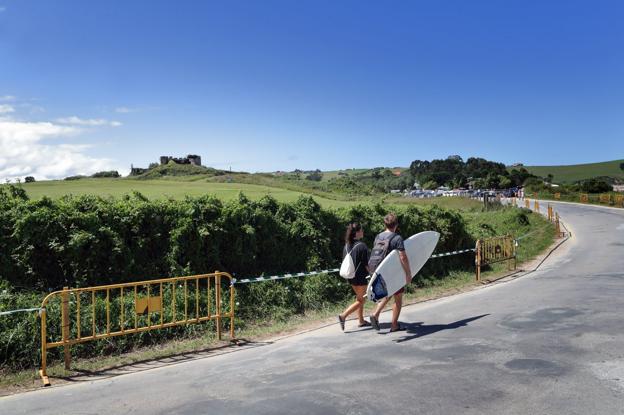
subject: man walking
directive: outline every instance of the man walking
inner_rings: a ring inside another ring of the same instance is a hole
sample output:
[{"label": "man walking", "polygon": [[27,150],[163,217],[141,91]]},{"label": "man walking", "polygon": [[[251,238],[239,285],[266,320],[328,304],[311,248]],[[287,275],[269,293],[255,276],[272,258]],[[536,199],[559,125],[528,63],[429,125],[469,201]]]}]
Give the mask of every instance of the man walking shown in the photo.
[{"label": "man walking", "polygon": [[[405,274],[406,284],[411,283],[411,273],[409,261],[405,252],[404,243],[402,237],[396,233],[398,226],[397,216],[393,213],[389,213],[384,218],[385,230],[376,236],[369,262],[369,270],[372,273],[386,256],[394,250],[398,251],[401,264]],[[402,306],[402,295],[404,291],[404,287],[393,295],[394,301],[392,312],[392,319],[390,332],[405,330],[398,321]],[[370,318],[371,325],[377,330],[380,329],[378,320],[381,312],[391,297],[384,297],[378,304]]]}]

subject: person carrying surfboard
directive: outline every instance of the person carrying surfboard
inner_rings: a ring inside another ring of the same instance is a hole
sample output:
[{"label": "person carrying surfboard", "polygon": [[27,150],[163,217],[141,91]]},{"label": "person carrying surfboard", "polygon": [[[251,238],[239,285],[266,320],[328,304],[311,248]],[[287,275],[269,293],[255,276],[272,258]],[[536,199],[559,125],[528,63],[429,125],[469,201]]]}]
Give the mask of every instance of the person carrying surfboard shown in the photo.
[{"label": "person carrying surfboard", "polygon": [[369,274],[368,269],[369,251],[365,243],[361,241],[364,235],[364,231],[360,223],[352,222],[347,227],[345,237],[345,245],[343,251],[343,257],[350,255],[352,259],[355,272],[353,278],[349,279],[352,288],[356,295],[356,301],[344,310],[344,312],[338,315],[338,320],[342,330],[344,331],[346,318],[357,310],[359,323],[358,327],[367,327],[372,325],[364,319],[364,303],[366,299],[366,289],[368,282],[366,278]]},{"label": "person carrying surfboard", "polygon": [[[406,254],[402,237],[396,233],[398,226],[398,220],[396,214],[392,213],[388,213],[384,218],[385,230],[376,236],[375,240],[368,264],[369,272],[373,273],[386,256],[394,250],[398,251],[400,262],[405,274],[406,284],[410,284],[412,276],[410,268],[409,260]],[[394,301],[392,312],[392,319],[390,332],[406,330],[398,321],[402,306],[402,297],[404,290],[404,286],[393,295]],[[373,313],[369,318],[372,325],[375,330],[380,330],[378,319],[381,312],[391,297],[384,297],[378,304]]]}]

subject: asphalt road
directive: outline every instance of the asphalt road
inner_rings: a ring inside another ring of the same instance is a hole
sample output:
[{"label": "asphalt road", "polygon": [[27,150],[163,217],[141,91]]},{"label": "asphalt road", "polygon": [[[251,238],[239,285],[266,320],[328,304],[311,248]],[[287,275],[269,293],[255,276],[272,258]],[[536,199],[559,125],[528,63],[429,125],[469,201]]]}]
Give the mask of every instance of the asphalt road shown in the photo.
[{"label": "asphalt road", "polygon": [[460,295],[404,308],[401,320],[410,326],[407,332],[388,333],[389,312],[382,315],[382,331],[356,330],[354,321],[346,323],[349,333],[343,334],[337,325],[236,352],[112,378],[44,389],[0,399],[0,414],[389,414],[624,414],[624,212],[579,205],[559,204],[557,209],[575,236],[548,258],[539,270],[518,279]]}]

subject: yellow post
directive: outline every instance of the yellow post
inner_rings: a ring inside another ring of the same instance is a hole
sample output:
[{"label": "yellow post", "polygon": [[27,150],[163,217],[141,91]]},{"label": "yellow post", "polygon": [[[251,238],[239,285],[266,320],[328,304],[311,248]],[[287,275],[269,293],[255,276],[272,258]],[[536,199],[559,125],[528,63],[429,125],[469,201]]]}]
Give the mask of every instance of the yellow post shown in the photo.
[{"label": "yellow post", "polygon": [[221,340],[221,291],[220,276],[219,271],[215,271],[215,280],[216,308],[217,314],[216,318],[217,322],[217,334],[218,340]]},{"label": "yellow post", "polygon": [[63,342],[65,370],[69,370],[71,362],[70,345],[66,343],[69,341],[70,333],[69,308],[69,287],[63,287],[63,292],[61,296],[62,300],[62,340]]},{"label": "yellow post", "polygon": [[539,202],[536,199],[534,202],[534,211],[539,212],[540,212]]},{"label": "yellow post", "polygon": [[529,199],[525,199],[525,207],[526,209],[530,209],[530,201]]},{"label": "yellow post", "polygon": [[561,232],[559,216],[557,212],[556,214],[555,225],[557,236],[557,238],[560,238],[562,236]]},{"label": "yellow post", "polygon": [[41,324],[41,368],[39,372],[40,376],[42,379],[44,386],[51,386],[47,374],[47,347],[46,312],[46,308],[43,306],[40,312]]},{"label": "yellow post", "polygon": [[557,200],[560,200],[561,196],[561,194],[562,193],[558,192],[554,194],[554,198]]},{"label": "yellow post", "polygon": [[476,253],[475,257],[476,273],[476,280],[478,283],[481,279],[481,241],[479,238],[476,243]]},{"label": "yellow post", "polygon": [[235,338],[234,327],[234,318],[235,296],[235,291],[234,286],[232,283],[230,286],[230,339],[234,339]]}]

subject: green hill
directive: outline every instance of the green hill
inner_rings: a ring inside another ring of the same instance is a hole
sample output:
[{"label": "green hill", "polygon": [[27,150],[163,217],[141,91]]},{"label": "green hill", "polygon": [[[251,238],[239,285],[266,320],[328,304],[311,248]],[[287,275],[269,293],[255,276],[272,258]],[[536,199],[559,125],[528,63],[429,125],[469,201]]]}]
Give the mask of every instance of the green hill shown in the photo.
[{"label": "green hill", "polygon": [[[571,165],[547,166],[523,166],[531,173],[540,177],[545,177],[551,173],[554,177],[553,181],[556,183],[572,183],[581,180],[602,176],[615,178],[624,181],[624,170],[620,169],[620,164],[624,163],[624,159],[595,163]],[[508,167],[509,171],[513,168]]]}]

